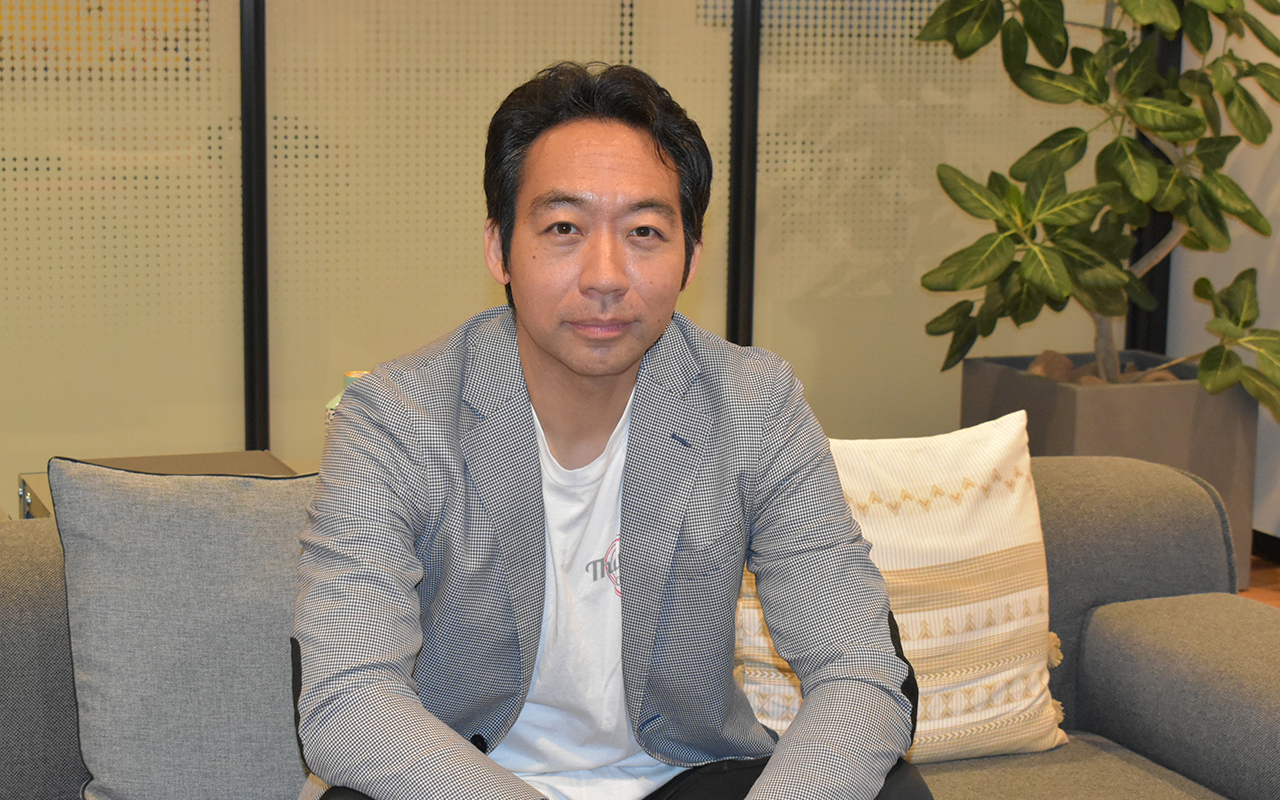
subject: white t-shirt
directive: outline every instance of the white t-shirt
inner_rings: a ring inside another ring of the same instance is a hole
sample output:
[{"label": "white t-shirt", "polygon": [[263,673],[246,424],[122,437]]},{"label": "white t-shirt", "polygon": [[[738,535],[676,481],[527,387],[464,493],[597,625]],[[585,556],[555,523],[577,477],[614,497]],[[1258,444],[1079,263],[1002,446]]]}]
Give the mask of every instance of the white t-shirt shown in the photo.
[{"label": "white t-shirt", "polygon": [[554,800],[639,800],[683,770],[663,763],[645,753],[630,732],[621,662],[621,583],[618,567],[621,492],[630,410],[630,400],[603,453],[591,463],[574,471],[563,468],[552,455],[535,412],[547,529],[546,589],[540,641],[530,691],[515,725],[489,756]]}]

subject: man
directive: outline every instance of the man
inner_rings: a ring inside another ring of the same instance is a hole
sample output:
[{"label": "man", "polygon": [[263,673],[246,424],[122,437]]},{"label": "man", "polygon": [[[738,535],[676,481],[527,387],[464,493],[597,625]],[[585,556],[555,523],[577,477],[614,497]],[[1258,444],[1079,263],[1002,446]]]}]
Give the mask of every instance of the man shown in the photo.
[{"label": "man", "polygon": [[[915,681],[896,641],[884,587],[843,499],[825,438],[788,367],[771,353],[731,346],[673,311],[680,292],[697,270],[711,175],[711,157],[696,125],[652,78],[633,68],[559,64],[510,94],[491,121],[486,156],[485,260],[511,306],[479,314],[443,340],[382,367],[347,390],[329,434],[303,547],[296,618],[302,677],[299,730],[315,791],[329,798],[608,798],[865,798],[929,798],[917,772],[902,761],[914,726]],[[792,727],[781,737],[759,724],[733,677],[734,614],[744,565],[752,569],[776,646],[802,680],[805,701]]]}]

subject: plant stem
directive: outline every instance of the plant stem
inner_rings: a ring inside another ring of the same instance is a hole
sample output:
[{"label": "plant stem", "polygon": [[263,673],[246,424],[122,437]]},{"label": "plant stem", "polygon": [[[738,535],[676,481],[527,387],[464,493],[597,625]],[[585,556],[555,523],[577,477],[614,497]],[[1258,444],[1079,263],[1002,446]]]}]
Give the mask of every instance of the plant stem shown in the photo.
[{"label": "plant stem", "polygon": [[1175,221],[1171,229],[1159,243],[1130,266],[1130,270],[1140,278],[1148,272],[1175,249],[1183,236],[1188,230],[1186,226],[1180,222]]},{"label": "plant stem", "polygon": [[1100,377],[1108,383],[1118,383],[1120,375],[1119,360],[1113,337],[1111,318],[1091,311],[1089,313],[1094,322],[1095,328],[1095,345],[1094,349]]}]

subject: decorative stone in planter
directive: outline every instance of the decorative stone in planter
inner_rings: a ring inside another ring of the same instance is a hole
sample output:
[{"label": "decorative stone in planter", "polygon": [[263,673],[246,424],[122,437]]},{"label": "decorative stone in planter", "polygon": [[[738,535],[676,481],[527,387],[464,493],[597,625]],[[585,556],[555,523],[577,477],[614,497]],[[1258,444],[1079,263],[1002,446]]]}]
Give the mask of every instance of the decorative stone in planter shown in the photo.
[{"label": "decorative stone in planter", "polygon": [[[1065,383],[1025,372],[1033,357],[968,358],[963,362],[961,424],[964,428],[1025,408],[1031,455],[1104,455],[1125,456],[1166,464],[1196,474],[1214,486],[1223,497],[1232,531],[1239,588],[1247,588],[1252,544],[1252,518],[1258,405],[1241,386],[1212,396],[1195,381],[1196,367],[1184,364],[1171,369],[1180,381],[1085,386]],[[1140,351],[1122,351],[1121,363],[1135,362],[1141,370],[1168,362],[1167,357]],[[1077,367],[1093,360],[1092,353],[1069,356]]]}]

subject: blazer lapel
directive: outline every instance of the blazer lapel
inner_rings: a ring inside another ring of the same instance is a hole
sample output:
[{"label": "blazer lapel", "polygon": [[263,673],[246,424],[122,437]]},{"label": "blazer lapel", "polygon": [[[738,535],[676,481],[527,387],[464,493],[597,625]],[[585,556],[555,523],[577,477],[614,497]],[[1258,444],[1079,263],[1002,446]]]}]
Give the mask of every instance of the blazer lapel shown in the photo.
[{"label": "blazer lapel", "polygon": [[629,711],[633,722],[638,721],[668,574],[694,484],[701,467],[712,425],[710,417],[689,406],[684,393],[699,371],[680,326],[674,321],[645,357],[638,378],[632,407],[621,501],[620,573],[622,581],[623,667]]},{"label": "blazer lapel", "polygon": [[545,589],[545,514],[542,501],[541,474],[532,412],[519,361],[513,319],[508,315],[495,319],[477,332],[477,341],[470,349],[469,368],[463,385],[463,400],[477,413],[476,425],[462,435],[460,443],[469,479],[493,524],[520,644],[522,685],[529,686],[539,641]]}]

